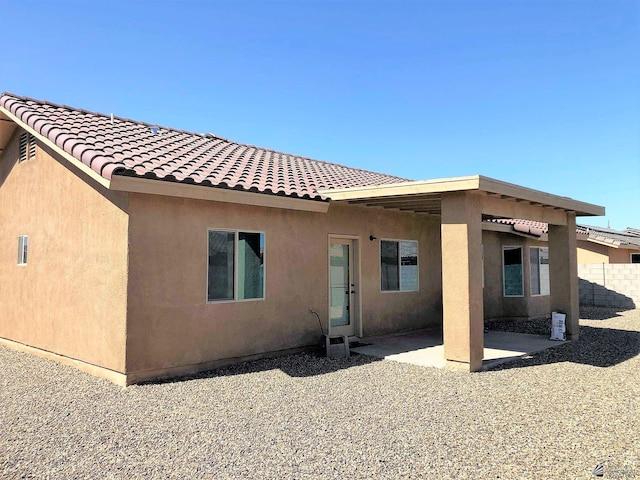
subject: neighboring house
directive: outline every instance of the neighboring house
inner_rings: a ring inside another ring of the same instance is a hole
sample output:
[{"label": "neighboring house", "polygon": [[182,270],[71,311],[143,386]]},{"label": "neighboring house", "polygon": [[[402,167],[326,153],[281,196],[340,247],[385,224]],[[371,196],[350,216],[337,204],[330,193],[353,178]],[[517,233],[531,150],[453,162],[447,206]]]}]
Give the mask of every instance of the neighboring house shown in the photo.
[{"label": "neighboring house", "polygon": [[[549,315],[549,266],[547,242],[548,224],[520,219],[489,219],[484,222],[483,240],[485,255],[485,284],[484,305],[485,317],[489,319],[507,315],[532,317]],[[580,304],[607,306],[623,308],[634,308],[640,301],[640,266],[629,264],[640,263],[640,230],[628,228],[624,231],[581,225],[576,225]],[[515,278],[523,280],[522,286],[516,285],[512,290],[517,294],[514,298],[508,294],[508,284],[504,284],[504,299],[498,295],[501,281],[509,279],[509,269],[516,269]],[[509,253],[514,257],[516,266],[510,264]],[[503,252],[503,260],[499,262],[501,248]],[[607,264],[627,264],[616,266]]]},{"label": "neighboring house", "polygon": [[578,264],[609,263],[640,263],[640,230],[632,228],[628,228],[624,231],[617,231],[612,229],[582,225],[578,225]]},{"label": "neighboring house", "polygon": [[624,231],[618,231],[606,228],[579,225],[578,229],[579,299],[581,304],[611,307],[622,309],[637,308],[640,304],[640,229],[628,228]]},{"label": "neighboring house", "polygon": [[[322,336],[314,312],[318,314],[325,333],[366,336],[430,327],[444,327],[444,357],[449,368],[474,371],[482,367],[485,292],[498,284],[495,272],[487,272],[483,296],[483,218],[522,218],[548,223],[548,271],[544,251],[538,251],[540,288],[544,289],[543,275],[550,277],[547,309],[566,311],[568,338],[578,339],[578,287],[576,273],[576,216],[603,215],[605,208],[479,176],[423,181],[413,181],[237,143],[211,134],[196,134],[3,93],[0,99],[0,343],[63,361],[121,384],[209,369],[230,362],[317,344]],[[494,316],[531,313],[514,307],[529,277],[518,279],[523,259],[534,258],[519,247],[528,245],[529,238],[499,246],[490,237],[501,232],[485,232],[485,254],[497,251],[508,266],[508,281],[497,305],[487,304]]]}]

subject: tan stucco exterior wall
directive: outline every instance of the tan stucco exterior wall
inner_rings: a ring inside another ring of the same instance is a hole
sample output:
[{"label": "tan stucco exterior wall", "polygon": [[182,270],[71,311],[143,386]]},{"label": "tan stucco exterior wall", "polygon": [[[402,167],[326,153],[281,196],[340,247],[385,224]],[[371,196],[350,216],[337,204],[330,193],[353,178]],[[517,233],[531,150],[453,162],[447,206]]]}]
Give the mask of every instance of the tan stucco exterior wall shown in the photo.
[{"label": "tan stucco exterior wall", "polygon": [[580,264],[605,263],[609,263],[609,253],[612,249],[609,247],[582,240],[578,240],[577,243],[578,248],[577,251],[577,263]]},{"label": "tan stucco exterior wall", "polygon": [[[330,234],[356,236],[360,255],[360,284],[357,288],[360,302],[362,334],[366,336],[441,325],[441,268],[439,219],[408,214],[332,204],[327,213],[316,213],[132,193],[130,197],[130,261],[127,371],[132,374],[197,364],[320,343],[321,336],[317,319],[308,310],[317,309],[326,333],[328,313],[328,243]],[[266,299],[262,300],[207,304],[206,299],[207,265],[207,229],[227,229],[265,232]],[[417,240],[419,244],[420,292],[380,292],[379,239],[384,239]],[[375,235],[378,239],[370,242],[369,235]]]},{"label": "tan stucco exterior wall", "polygon": [[[17,129],[0,159],[0,227],[3,236],[0,242],[0,338],[26,345],[118,372],[124,372],[125,362],[127,259],[127,230],[126,195],[110,192],[75,170],[48,149],[39,144],[35,158],[17,164],[18,141],[21,130]],[[27,266],[17,266],[18,235],[29,235]]]},{"label": "tan stucco exterior wall", "polygon": [[[537,246],[548,247],[548,243],[510,234],[492,231],[483,231],[484,261],[484,315],[486,320],[507,317],[538,317],[550,314],[550,295],[531,295],[529,247]],[[524,297],[505,297],[503,287],[502,248],[505,246],[518,246],[523,248],[524,293]]]},{"label": "tan stucco exterior wall", "polygon": [[624,248],[615,248],[578,239],[577,262],[579,264],[610,263],[615,264],[626,263],[630,263],[631,253],[640,252],[640,250],[634,250],[634,251]]}]

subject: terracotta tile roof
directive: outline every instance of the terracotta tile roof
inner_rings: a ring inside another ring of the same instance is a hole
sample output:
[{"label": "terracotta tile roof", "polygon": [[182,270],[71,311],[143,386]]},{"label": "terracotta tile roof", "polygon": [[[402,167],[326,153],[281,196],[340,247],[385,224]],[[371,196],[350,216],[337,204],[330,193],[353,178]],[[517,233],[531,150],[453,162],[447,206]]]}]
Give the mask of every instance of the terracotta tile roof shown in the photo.
[{"label": "terracotta tile roof", "polygon": [[316,200],[324,200],[319,190],[388,184],[402,182],[406,179],[274,151],[256,146],[237,143],[212,134],[200,134],[88,111],[6,93],[0,95],[0,105],[36,131],[108,180],[115,174],[175,182]]},{"label": "terracotta tile roof", "polygon": [[515,231],[536,236],[541,236],[544,234],[548,233],[548,224],[524,219],[488,219],[487,222],[511,225]]},{"label": "terracotta tile roof", "polygon": [[[607,243],[617,247],[640,247],[640,230],[631,228],[621,231],[606,228],[581,225],[576,225],[576,234],[586,237],[585,240],[593,240],[602,243]],[[548,233],[548,224],[524,219],[486,219],[487,222],[511,225],[515,231],[536,236]]]}]

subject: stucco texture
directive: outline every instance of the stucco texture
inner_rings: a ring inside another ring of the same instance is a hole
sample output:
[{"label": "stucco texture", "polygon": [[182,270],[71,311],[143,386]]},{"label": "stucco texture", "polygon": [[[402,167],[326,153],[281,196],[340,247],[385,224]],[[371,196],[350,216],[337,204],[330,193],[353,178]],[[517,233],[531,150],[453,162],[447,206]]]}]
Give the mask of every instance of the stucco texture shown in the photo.
[{"label": "stucco texture", "polygon": [[[130,257],[127,352],[127,372],[146,372],[316,344],[322,340],[317,318],[308,311],[314,308],[318,313],[326,333],[328,313],[328,246],[330,234],[355,237],[359,253],[360,282],[356,287],[356,300],[362,307],[359,326],[365,336],[441,325],[441,271],[439,219],[356,207],[332,205],[326,214],[131,193],[129,205],[130,217]],[[222,229],[263,232],[265,236],[265,259],[266,295],[264,299],[238,302],[207,302],[207,229]],[[380,242],[381,238],[419,241],[419,292],[380,292]]]},{"label": "stucco texture", "polygon": [[[18,164],[18,141],[21,130],[17,129],[0,159],[0,229],[3,233],[0,249],[0,337],[6,339],[118,372],[124,372],[125,360],[127,258],[127,220],[125,195],[109,192],[89,178],[83,178],[47,148],[39,143],[35,157]],[[18,235],[29,235],[27,265],[17,265]]]},{"label": "stucco texture", "polygon": [[631,250],[627,248],[616,248],[587,241],[582,240],[578,240],[577,261],[578,264],[592,264],[596,263],[615,264],[631,263],[631,253],[636,253],[640,251],[636,250]]}]

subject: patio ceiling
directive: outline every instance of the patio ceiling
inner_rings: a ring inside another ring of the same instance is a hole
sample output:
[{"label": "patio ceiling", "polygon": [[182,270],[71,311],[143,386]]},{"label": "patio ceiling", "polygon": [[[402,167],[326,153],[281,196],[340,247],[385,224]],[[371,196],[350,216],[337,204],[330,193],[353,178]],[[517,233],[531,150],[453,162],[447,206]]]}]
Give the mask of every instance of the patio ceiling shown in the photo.
[{"label": "patio ceiling", "polygon": [[538,207],[575,212],[576,216],[601,216],[605,214],[604,207],[583,202],[508,183],[482,176],[470,176],[411,182],[406,182],[386,185],[323,190],[318,192],[336,202],[344,202],[349,204],[411,212],[426,215],[441,215],[442,195],[450,192],[475,191],[482,195]]}]

